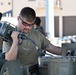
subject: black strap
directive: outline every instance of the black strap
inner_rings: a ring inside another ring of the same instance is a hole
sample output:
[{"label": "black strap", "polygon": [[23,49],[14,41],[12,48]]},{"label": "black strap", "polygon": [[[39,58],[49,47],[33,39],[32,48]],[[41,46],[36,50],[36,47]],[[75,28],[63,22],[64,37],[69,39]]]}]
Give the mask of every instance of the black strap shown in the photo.
[{"label": "black strap", "polygon": [[31,74],[36,73],[38,73],[38,64],[34,64],[36,65],[33,65],[29,67],[29,71]]}]

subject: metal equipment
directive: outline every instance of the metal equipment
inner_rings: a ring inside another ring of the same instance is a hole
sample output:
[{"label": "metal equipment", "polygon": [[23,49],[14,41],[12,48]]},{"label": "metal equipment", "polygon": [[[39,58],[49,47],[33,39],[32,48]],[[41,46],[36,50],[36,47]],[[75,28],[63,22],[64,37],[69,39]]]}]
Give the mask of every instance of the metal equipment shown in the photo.
[{"label": "metal equipment", "polygon": [[11,61],[7,61],[3,66],[1,70],[0,75],[23,75],[23,70],[21,65],[19,61],[17,60],[13,60]]},{"label": "metal equipment", "polygon": [[45,57],[41,58],[40,62],[41,61],[40,67],[41,67],[39,71],[40,73],[40,75],[76,75],[76,70],[75,72],[76,68],[76,57],[64,57],[60,56],[62,57]]},{"label": "metal equipment", "polygon": [[62,46],[62,56],[76,56],[76,43],[63,43]]},{"label": "metal equipment", "polygon": [[76,68],[76,43],[65,43],[63,44],[62,45],[62,54],[61,55],[63,56],[56,56],[58,57],[53,56],[45,57],[40,58],[40,68],[39,72],[40,70],[40,75],[76,75],[76,70],[75,72]]}]

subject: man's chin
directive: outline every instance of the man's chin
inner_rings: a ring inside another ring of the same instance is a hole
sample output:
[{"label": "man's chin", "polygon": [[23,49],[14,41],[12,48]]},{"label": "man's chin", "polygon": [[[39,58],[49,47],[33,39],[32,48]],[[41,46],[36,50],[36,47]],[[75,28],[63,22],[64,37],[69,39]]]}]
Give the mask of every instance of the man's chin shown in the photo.
[{"label": "man's chin", "polygon": [[23,32],[27,33],[29,30],[24,30]]}]

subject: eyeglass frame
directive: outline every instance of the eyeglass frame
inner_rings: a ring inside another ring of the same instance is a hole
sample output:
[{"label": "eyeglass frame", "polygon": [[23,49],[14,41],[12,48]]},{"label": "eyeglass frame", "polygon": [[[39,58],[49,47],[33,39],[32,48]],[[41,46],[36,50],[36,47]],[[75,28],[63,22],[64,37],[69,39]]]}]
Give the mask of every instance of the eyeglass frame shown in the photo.
[{"label": "eyeglass frame", "polygon": [[29,24],[23,21],[21,17],[19,17],[22,22],[23,25],[26,26],[32,27],[34,24],[35,23]]}]

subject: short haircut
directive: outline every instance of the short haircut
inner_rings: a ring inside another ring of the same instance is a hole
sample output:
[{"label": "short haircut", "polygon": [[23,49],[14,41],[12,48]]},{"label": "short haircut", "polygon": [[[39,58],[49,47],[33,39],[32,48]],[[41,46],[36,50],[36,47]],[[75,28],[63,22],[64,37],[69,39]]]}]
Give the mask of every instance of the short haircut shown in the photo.
[{"label": "short haircut", "polygon": [[40,17],[36,17],[35,23],[38,27],[40,25],[41,21]]},{"label": "short haircut", "polygon": [[35,21],[36,15],[35,11],[33,11],[35,10],[30,7],[26,7],[22,8],[22,10],[20,12],[20,16],[24,18],[29,22]]}]

